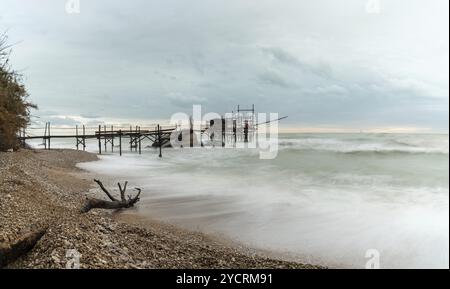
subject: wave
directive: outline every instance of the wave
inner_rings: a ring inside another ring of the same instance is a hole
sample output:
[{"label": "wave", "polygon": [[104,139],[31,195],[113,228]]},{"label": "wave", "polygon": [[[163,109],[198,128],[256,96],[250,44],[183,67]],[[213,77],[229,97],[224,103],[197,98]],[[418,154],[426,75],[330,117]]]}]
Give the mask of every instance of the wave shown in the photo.
[{"label": "wave", "polygon": [[374,138],[361,139],[363,138],[351,139],[325,138],[302,138],[298,139],[280,139],[279,144],[281,149],[313,150],[346,153],[362,153],[366,152],[383,153],[415,153],[438,154],[449,154],[449,149],[448,140],[429,141],[425,140],[419,140],[415,139],[411,140],[403,139],[404,140],[392,139],[378,140]]}]

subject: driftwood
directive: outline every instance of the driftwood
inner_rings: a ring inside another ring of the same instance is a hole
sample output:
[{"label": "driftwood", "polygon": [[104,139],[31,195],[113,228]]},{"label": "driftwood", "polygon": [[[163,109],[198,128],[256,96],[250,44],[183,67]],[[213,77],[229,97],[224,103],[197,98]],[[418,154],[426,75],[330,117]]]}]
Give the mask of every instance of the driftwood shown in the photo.
[{"label": "driftwood", "polygon": [[28,233],[24,235],[19,239],[13,243],[0,243],[0,268],[2,268],[8,264],[14,261],[21,256],[30,251],[46,232],[47,228],[34,232]]},{"label": "driftwood", "polygon": [[111,209],[131,208],[137,202],[140,200],[139,197],[141,192],[141,188],[135,188],[138,192],[136,196],[132,198],[129,194],[127,200],[125,197],[125,192],[127,187],[128,181],[125,182],[123,188],[119,182],[118,185],[120,191],[120,195],[121,199],[119,200],[113,197],[111,193],[104,187],[101,181],[95,179],[94,181],[97,183],[102,190],[108,197],[111,201],[102,200],[102,199],[91,198],[87,198],[86,202],[80,212],[85,213],[94,208]]}]

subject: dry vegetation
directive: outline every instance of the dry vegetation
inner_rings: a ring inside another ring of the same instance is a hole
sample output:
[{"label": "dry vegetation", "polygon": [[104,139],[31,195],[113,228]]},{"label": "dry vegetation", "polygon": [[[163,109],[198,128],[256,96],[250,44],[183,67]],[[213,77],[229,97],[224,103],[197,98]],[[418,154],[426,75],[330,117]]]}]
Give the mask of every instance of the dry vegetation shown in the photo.
[{"label": "dry vegetation", "polygon": [[24,86],[21,81],[21,75],[14,71],[9,64],[9,57],[12,47],[7,45],[7,38],[6,34],[1,34],[0,37],[0,151],[5,151],[9,149],[13,149],[16,150],[19,146],[19,142],[17,138],[17,134],[21,129],[26,127],[30,119],[30,109],[37,108],[35,105],[27,101],[28,94]]}]

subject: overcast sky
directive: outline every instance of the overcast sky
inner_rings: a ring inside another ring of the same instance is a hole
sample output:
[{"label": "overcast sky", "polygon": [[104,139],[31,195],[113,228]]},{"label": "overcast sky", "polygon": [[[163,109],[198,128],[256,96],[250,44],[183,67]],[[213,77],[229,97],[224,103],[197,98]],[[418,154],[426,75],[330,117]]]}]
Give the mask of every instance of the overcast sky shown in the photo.
[{"label": "overcast sky", "polygon": [[233,110],[236,104],[255,105],[259,112],[274,112],[290,116],[285,124],[306,128],[371,129],[391,129],[448,131],[449,75],[449,5],[447,0],[316,0],[312,1],[294,0],[169,0],[147,1],[80,0],[80,13],[66,13],[66,0],[0,0],[0,31],[7,31],[11,43],[16,43],[12,56],[13,67],[23,73],[32,100],[39,105],[41,119],[54,119],[58,114],[60,123],[70,124],[75,121],[90,122],[115,119],[168,119],[174,112],[189,112],[194,104],[202,104],[204,111],[223,113]]}]

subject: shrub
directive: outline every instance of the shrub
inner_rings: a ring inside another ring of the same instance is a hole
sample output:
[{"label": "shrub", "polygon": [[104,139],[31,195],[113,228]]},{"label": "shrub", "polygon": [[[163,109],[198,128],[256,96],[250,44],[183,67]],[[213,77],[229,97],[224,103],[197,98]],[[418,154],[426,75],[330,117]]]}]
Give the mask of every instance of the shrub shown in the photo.
[{"label": "shrub", "polygon": [[5,33],[0,36],[0,151],[4,151],[12,148],[15,150],[19,148],[19,143],[17,136],[20,130],[26,127],[30,120],[30,109],[37,108],[35,105],[27,101],[28,94],[21,80],[21,76],[11,69],[9,64],[10,46],[7,45],[7,37]]}]

